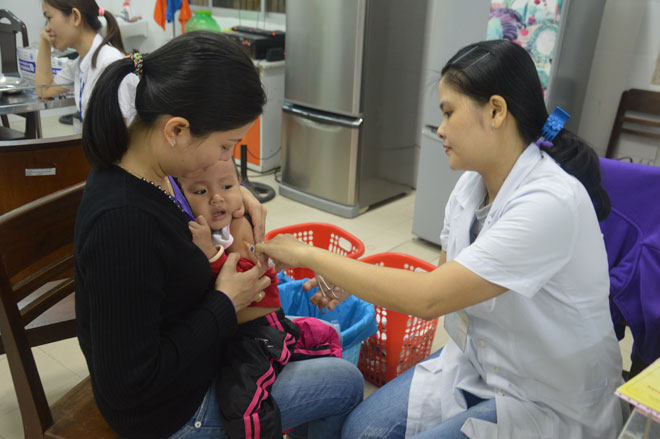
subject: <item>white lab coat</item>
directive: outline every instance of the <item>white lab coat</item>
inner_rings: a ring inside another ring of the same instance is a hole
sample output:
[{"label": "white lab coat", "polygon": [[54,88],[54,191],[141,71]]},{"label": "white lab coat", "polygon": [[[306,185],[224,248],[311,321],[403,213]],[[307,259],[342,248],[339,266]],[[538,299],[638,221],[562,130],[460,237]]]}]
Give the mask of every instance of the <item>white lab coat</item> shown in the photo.
[{"label": "white lab coat", "polygon": [[[622,361],[609,312],[609,284],[607,256],[593,206],[585,189],[578,180],[564,172],[553,159],[531,143],[518,159],[495,199],[479,235],[473,244],[469,244],[469,231],[475,211],[485,197],[486,189],[481,175],[467,171],[459,180],[448,201],[441,241],[449,261],[454,260],[488,281],[509,289],[498,297],[465,309],[467,336],[456,342],[452,338],[437,358],[416,365],[411,386],[406,437],[426,430],[465,410],[464,390],[485,399],[496,398],[497,424],[469,418],[461,430],[471,438],[599,438],[615,438],[627,413],[627,406],[612,393],[621,382]],[[457,322],[457,313],[444,316],[447,322]]]},{"label": "white lab coat", "polygon": [[[78,57],[74,63],[67,64],[54,76],[54,83],[64,85],[73,83],[74,99],[79,113],[84,117],[88,101],[91,96],[94,86],[106,67],[125,56],[116,48],[106,44],[99,51],[96,62],[96,67],[92,68],[91,63],[94,52],[102,42],[102,38],[98,33],[94,38],[91,48],[83,58]],[[135,95],[139,78],[133,74],[129,74],[123,79],[119,89],[119,101],[122,114],[129,125],[136,113],[135,106]],[[74,132],[81,132],[80,122],[74,117]]]}]

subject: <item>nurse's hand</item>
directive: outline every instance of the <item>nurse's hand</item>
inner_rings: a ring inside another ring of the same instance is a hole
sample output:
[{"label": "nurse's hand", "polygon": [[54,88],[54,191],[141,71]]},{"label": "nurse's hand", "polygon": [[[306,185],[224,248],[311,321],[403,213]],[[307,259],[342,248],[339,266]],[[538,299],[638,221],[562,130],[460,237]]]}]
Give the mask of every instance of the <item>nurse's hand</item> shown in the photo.
[{"label": "nurse's hand", "polygon": [[300,241],[290,234],[279,234],[267,242],[263,242],[256,245],[256,255],[259,257],[266,255],[277,262],[276,271],[285,267],[297,267],[305,265],[305,261],[308,261],[307,255],[314,247]]},{"label": "nurse's hand", "polygon": [[242,194],[244,208],[234,212],[232,216],[236,218],[241,217],[247,212],[251,219],[253,225],[254,239],[255,243],[263,242],[265,237],[265,225],[267,213],[267,210],[246,187],[240,185],[241,196]]},{"label": "nurse's hand", "polygon": [[[322,310],[327,307],[329,310],[333,310],[343,301],[351,295],[351,294],[336,286],[334,290],[337,297],[323,293],[320,288],[310,299],[310,302],[320,310]],[[303,284],[303,290],[308,291],[319,286],[318,282],[316,278],[312,278]]]}]

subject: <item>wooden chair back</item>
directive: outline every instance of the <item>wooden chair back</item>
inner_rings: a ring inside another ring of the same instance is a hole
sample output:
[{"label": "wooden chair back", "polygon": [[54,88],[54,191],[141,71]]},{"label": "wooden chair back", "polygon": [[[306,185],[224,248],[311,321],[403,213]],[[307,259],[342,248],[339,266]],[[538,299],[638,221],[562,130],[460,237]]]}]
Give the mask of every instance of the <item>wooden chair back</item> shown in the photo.
[{"label": "wooden chair back", "polygon": [[[615,120],[612,129],[605,157],[608,158],[614,158],[614,153],[616,146],[621,134],[630,134],[653,139],[660,141],[660,97],[660,92],[637,89],[631,89],[623,92],[620,101]],[[630,116],[631,112],[636,114]],[[648,117],[652,115],[657,117]]]},{"label": "wooden chair back", "polygon": [[75,336],[73,242],[75,221],[85,184],[80,183],[29,203],[0,216],[0,335],[16,392],[26,438],[116,437],[96,408],[88,379],[61,398],[53,407],[49,407],[31,347],[58,339]]},{"label": "wooden chair back", "polygon": [[7,73],[18,73],[18,64],[16,48],[16,37],[19,32],[21,35],[23,48],[29,45],[26,25],[10,11],[6,9],[0,9],[0,47],[2,72]]},{"label": "wooden chair back", "polygon": [[0,205],[0,214],[4,213],[44,196],[86,180],[90,166],[83,152],[81,135],[74,135],[51,138],[0,142]]}]

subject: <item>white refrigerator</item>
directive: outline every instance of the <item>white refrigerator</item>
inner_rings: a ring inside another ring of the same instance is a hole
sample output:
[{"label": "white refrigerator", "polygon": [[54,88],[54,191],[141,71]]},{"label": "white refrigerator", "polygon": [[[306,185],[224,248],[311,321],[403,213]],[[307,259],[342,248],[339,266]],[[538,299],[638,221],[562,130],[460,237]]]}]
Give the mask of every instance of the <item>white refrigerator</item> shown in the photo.
[{"label": "white refrigerator", "polygon": [[428,0],[405,2],[398,0],[287,0],[286,29],[286,66],[282,132],[282,178],[279,190],[281,195],[344,217],[355,217],[369,206],[411,190],[416,181],[416,168],[419,148],[420,96],[419,84],[422,80],[423,48]]},{"label": "white refrigerator", "polygon": [[576,133],[578,126],[604,6],[606,0],[467,0],[463,1],[443,0],[432,0],[428,18],[425,51],[425,65],[426,79],[423,84],[423,106],[420,130],[422,134],[412,234],[439,245],[446,203],[453,188],[461,173],[450,169],[440,140],[435,132],[443,117],[438,105],[437,85],[442,67],[458,50],[468,44],[486,39],[507,38],[518,42],[528,49],[537,66],[545,91],[546,104],[549,112],[559,105],[572,115],[565,127]]}]

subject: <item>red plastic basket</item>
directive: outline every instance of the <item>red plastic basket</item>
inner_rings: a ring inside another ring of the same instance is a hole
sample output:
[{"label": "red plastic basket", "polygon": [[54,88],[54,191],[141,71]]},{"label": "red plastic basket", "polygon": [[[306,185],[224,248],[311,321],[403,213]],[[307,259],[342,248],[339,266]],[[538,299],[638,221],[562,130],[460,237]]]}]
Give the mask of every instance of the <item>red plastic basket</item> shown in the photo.
[{"label": "red plastic basket", "polygon": [[[383,385],[430,355],[431,348],[439,320],[426,321],[419,318],[375,306],[378,329],[374,335],[366,339],[362,344],[358,366],[365,378],[378,386]],[[436,268],[434,265],[412,256],[398,253],[381,253],[362,258],[361,261],[388,267],[406,269],[413,271],[431,271]]]},{"label": "red plastic basket", "polygon": [[[266,234],[265,240],[269,240],[279,234],[291,234],[296,238],[304,242],[320,248],[326,249],[332,252],[355,259],[359,258],[365,252],[365,247],[361,240],[348,232],[334,225],[326,223],[302,223],[272,230]],[[285,273],[292,278],[296,280],[315,277],[313,271],[305,267],[285,268]]]}]

